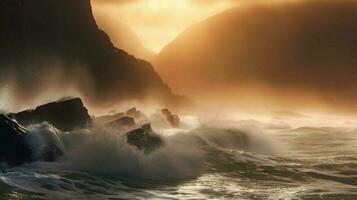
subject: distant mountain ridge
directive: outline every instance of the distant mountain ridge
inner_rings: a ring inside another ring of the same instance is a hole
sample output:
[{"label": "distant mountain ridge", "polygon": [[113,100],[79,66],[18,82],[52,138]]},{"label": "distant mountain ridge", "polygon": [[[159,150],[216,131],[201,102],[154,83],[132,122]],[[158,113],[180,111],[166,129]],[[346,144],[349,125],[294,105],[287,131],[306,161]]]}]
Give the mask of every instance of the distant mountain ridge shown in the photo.
[{"label": "distant mountain ridge", "polygon": [[173,95],[169,87],[163,82],[150,63],[136,58],[121,50],[114,47],[107,34],[98,28],[92,13],[90,0],[1,0],[0,5],[0,67],[0,91],[2,86],[7,85],[13,90],[17,99],[29,101],[46,93],[51,94],[70,88],[78,91],[87,101],[110,104],[127,100],[142,100],[151,97],[159,102],[168,102],[180,99],[180,97]]},{"label": "distant mountain ridge", "polygon": [[122,49],[130,54],[134,55],[136,57],[150,61],[154,57],[155,53],[143,46],[142,42],[138,36],[131,28],[131,27],[121,22],[117,19],[114,20],[104,14],[100,12],[95,14],[95,18],[99,27],[103,30],[110,36],[111,40],[116,47]]},{"label": "distant mountain ridge", "polygon": [[[231,88],[230,92],[236,95],[241,99],[243,90],[251,94],[259,95],[263,92],[270,92],[277,97],[290,98],[298,96],[308,98],[312,101],[319,99],[336,104],[354,105],[357,98],[357,89],[355,82],[357,78],[357,2],[348,0],[334,1],[314,1],[289,1],[278,3],[253,3],[228,10],[190,27],[164,48],[155,58],[153,62],[156,69],[164,80],[170,85],[173,90],[186,94],[200,95],[204,93],[214,94],[214,90],[223,93],[226,88]],[[226,92],[227,97],[234,98]]]}]

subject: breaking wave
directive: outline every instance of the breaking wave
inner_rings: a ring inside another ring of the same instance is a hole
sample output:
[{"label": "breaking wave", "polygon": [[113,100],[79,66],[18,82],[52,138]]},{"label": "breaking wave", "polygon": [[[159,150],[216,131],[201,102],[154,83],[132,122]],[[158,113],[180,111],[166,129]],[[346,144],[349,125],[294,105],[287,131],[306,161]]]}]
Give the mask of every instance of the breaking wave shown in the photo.
[{"label": "breaking wave", "polygon": [[65,151],[65,155],[54,163],[41,163],[45,168],[55,170],[76,170],[94,173],[127,177],[141,179],[164,180],[168,180],[192,178],[199,176],[204,172],[205,164],[209,155],[221,151],[228,149],[249,151],[258,153],[273,154],[274,150],[262,133],[252,130],[242,130],[230,128],[225,129],[205,126],[192,129],[177,129],[174,134],[165,134],[170,130],[162,129],[157,131],[164,140],[164,145],[153,152],[147,153],[140,151],[133,146],[127,143],[125,135],[119,134],[112,130],[104,127],[98,127],[63,133],[46,123],[28,127],[31,133],[30,141],[36,155],[41,155],[44,151],[42,147],[51,144],[55,144]]},{"label": "breaking wave", "polygon": [[66,154],[54,163],[37,162],[9,170],[0,174],[0,193],[4,198],[11,199],[17,195],[39,199],[64,199],[73,198],[96,199],[208,199],[238,199],[316,199],[322,196],[326,199],[354,199],[357,195],[357,165],[356,154],[357,138],[354,130],[331,128],[312,128],[306,127],[294,129],[274,126],[268,128],[246,123],[219,123],[214,127],[208,123],[196,127],[197,123],[187,122],[187,126],[172,130],[165,127],[156,130],[164,140],[164,146],[150,153],[145,153],[128,144],[124,136],[104,127],[97,127],[69,132],[61,132],[46,123],[28,127],[31,132],[30,141],[36,153],[41,154],[42,146],[49,143],[59,145]]}]

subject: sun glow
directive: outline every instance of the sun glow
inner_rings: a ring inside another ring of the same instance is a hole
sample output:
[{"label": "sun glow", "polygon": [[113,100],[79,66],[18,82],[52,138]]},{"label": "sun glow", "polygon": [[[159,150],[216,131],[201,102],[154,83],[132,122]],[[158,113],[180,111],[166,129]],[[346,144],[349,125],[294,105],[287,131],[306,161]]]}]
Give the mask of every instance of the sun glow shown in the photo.
[{"label": "sun glow", "polygon": [[96,17],[105,17],[114,24],[120,22],[130,26],[134,32],[138,35],[145,47],[158,53],[162,48],[172,40],[179,34],[191,25],[205,19],[231,7],[232,5],[231,1],[222,0],[209,3],[200,3],[190,0],[146,0],[144,1],[135,1],[123,4],[117,3],[104,4],[99,1],[92,1],[94,13]]}]

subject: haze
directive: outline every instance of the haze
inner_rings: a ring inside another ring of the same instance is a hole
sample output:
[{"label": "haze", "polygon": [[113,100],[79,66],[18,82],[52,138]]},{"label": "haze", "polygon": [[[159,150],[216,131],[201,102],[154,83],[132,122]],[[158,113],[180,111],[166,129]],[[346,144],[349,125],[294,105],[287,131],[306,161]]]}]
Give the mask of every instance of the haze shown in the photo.
[{"label": "haze", "polygon": [[[216,14],[233,6],[234,2],[230,0],[145,0],[93,0],[92,3],[95,16],[99,24],[104,30],[108,32],[111,37],[117,37],[115,33],[119,27],[116,24],[123,23],[131,27],[131,28],[139,37],[145,47],[157,53],[167,44],[175,38],[180,32],[184,31],[187,27],[208,17]],[[111,25],[107,25],[107,23],[111,23]],[[120,46],[119,42],[117,45]]]},{"label": "haze", "polygon": [[[165,101],[170,101],[178,94],[192,99],[206,110],[234,110],[243,109],[254,112],[258,110],[268,113],[284,113],[295,112],[304,114],[326,112],[349,114],[357,112],[356,60],[357,56],[357,2],[350,0],[285,0],[257,1],[239,0],[91,0],[92,8],[72,24],[61,18],[48,19],[47,33],[43,34],[41,28],[43,15],[32,19],[39,28],[27,29],[21,26],[25,30],[11,41],[8,37],[20,32],[14,30],[3,37],[9,48],[3,47],[4,57],[8,54],[10,46],[16,52],[23,48],[23,44],[36,39],[23,51],[29,54],[34,64],[27,67],[29,61],[25,59],[19,63],[12,60],[1,68],[3,82],[7,84],[2,89],[1,99],[12,99],[10,94],[14,93],[16,98],[21,99],[27,107],[30,101],[33,105],[39,101],[30,100],[51,96],[51,99],[66,95],[80,95],[94,103],[101,102],[112,105],[120,101],[135,101],[159,96],[152,92],[164,93]],[[43,58],[43,53],[36,54],[39,58],[32,56],[34,44],[42,48],[41,44],[54,51],[53,59]],[[60,30],[69,29],[68,36],[56,33]],[[19,20],[27,20],[28,16],[22,15]],[[1,100],[0,107],[10,102]],[[111,42],[123,52],[112,48]],[[57,55],[59,49],[66,59]],[[99,30],[96,23],[109,37]],[[38,32],[48,37],[39,37]],[[64,24],[52,23],[56,20]],[[67,49],[77,49],[73,53]],[[77,57],[81,58],[81,62],[77,62]],[[69,65],[65,59],[71,60]],[[89,27],[86,21],[90,21]]]}]

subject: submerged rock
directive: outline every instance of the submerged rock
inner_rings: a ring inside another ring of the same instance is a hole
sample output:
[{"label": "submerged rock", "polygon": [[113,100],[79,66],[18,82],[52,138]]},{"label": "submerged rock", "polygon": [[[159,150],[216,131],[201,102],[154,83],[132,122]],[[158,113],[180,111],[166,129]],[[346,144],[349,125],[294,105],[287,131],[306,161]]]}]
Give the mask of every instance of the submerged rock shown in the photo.
[{"label": "submerged rock", "polygon": [[147,123],[138,128],[127,133],[127,142],[132,145],[137,147],[139,150],[143,150],[145,152],[150,152],[161,146],[163,143],[163,141],[160,136],[155,133],[154,132],[151,127],[151,123]]},{"label": "submerged rock", "polygon": [[65,99],[58,101],[39,106],[33,110],[28,110],[17,113],[10,114],[9,116],[14,119],[23,126],[27,126],[31,124],[35,124],[45,122],[47,122],[59,129],[63,131],[69,131],[73,130],[77,128],[83,128],[87,126],[91,123],[91,117],[89,116],[87,108],[83,104],[82,100],[79,98],[74,98],[70,99]]},{"label": "submerged rock", "polygon": [[161,115],[162,113],[172,128],[178,128],[180,125],[180,119],[178,115],[174,114],[173,114],[167,109],[162,109],[161,111]]}]

